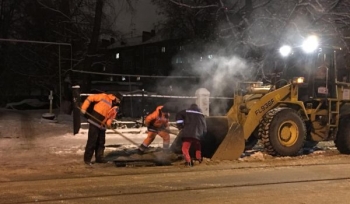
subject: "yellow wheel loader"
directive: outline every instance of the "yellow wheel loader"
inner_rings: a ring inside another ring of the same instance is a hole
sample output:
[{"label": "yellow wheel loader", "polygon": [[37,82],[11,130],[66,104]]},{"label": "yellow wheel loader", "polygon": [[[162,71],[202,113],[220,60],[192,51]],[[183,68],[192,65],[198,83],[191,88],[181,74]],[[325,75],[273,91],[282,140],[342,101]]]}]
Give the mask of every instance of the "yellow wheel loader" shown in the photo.
[{"label": "yellow wheel loader", "polygon": [[294,57],[299,57],[298,65],[293,68],[287,66],[287,70],[282,70],[288,77],[293,73],[297,75],[287,80],[279,80],[269,84],[264,84],[260,82],[240,82],[235,91],[234,104],[225,116],[212,116],[206,118],[208,131],[202,142],[202,150],[203,156],[216,160],[231,160],[238,159],[244,151],[246,143],[257,139],[261,140],[268,154],[276,156],[296,156],[303,147],[305,142],[311,142],[316,144],[320,141],[333,140],[340,153],[350,154],[350,83],[349,79],[350,73],[345,67],[337,66],[337,55],[341,48],[319,48],[313,53],[303,57],[294,53]]}]

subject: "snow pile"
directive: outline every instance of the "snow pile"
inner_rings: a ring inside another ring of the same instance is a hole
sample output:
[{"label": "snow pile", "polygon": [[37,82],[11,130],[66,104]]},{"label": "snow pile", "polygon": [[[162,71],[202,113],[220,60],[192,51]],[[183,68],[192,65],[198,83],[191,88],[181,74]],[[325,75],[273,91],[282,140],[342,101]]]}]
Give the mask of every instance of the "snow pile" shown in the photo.
[{"label": "snow pile", "polygon": [[26,99],[19,102],[17,102],[7,103],[5,107],[7,109],[13,109],[17,110],[18,108],[21,109],[21,107],[29,107],[38,108],[43,107],[49,104],[47,103],[49,102],[44,102],[40,101],[37,99]]}]

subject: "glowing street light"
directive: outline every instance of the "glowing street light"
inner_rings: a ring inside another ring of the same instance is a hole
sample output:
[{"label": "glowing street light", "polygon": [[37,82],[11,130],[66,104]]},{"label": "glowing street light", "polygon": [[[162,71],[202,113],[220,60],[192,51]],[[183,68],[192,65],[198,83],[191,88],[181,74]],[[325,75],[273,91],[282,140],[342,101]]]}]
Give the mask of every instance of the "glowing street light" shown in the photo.
[{"label": "glowing street light", "polygon": [[291,53],[292,49],[290,46],[286,45],[282,46],[279,50],[280,54],[284,57],[290,56],[288,55]]},{"label": "glowing street light", "polygon": [[311,35],[313,36],[309,36],[303,43],[302,46],[303,50],[307,53],[311,53],[315,51],[318,47],[319,46],[319,42],[317,36]]}]

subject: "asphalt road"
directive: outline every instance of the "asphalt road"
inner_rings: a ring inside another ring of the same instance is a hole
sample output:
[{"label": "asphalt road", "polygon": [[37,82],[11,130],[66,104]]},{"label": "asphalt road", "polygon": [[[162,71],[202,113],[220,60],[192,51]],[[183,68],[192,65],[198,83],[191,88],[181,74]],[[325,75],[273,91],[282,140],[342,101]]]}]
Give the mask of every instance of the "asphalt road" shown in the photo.
[{"label": "asphalt road", "polygon": [[[198,166],[192,168],[174,167],[147,167],[130,169],[129,173],[118,173],[118,169],[115,169],[115,174],[102,174],[98,176],[75,175],[62,177],[12,180],[0,183],[0,203],[121,203],[125,204],[132,203],[139,203],[143,204],[152,203],[211,203],[215,204],[228,203],[258,203],[262,204],[283,203],[350,203],[350,164],[346,164],[350,159],[346,158],[342,162],[305,165],[261,166],[237,166],[233,167],[228,165]],[[110,166],[110,170],[115,167]]]}]

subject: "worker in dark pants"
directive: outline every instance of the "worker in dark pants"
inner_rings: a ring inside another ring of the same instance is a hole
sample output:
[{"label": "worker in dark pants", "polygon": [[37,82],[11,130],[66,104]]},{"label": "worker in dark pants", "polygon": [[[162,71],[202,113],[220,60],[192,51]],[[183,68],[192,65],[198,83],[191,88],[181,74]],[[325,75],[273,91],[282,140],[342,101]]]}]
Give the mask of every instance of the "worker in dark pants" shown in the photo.
[{"label": "worker in dark pants", "polygon": [[205,117],[201,111],[196,104],[191,104],[190,109],[183,110],[177,113],[176,118],[176,124],[178,129],[181,130],[182,148],[182,152],[184,156],[185,161],[185,165],[189,167],[193,166],[193,162],[190,155],[189,151],[192,143],[195,149],[195,157],[201,164],[202,160],[201,149],[201,145],[200,141],[202,137],[206,134],[207,128]]},{"label": "worker in dark pants", "polygon": [[92,112],[88,114],[89,129],[88,134],[88,138],[84,154],[84,162],[88,165],[92,165],[91,160],[95,152],[95,163],[106,163],[106,160],[104,159],[105,139],[105,133],[107,128],[111,127],[112,122],[115,118],[117,114],[118,108],[121,100],[112,94],[107,94],[103,93],[101,94],[97,94],[91,95],[86,99],[82,105],[81,110],[82,114],[86,114],[86,111],[93,102],[94,106]]}]

